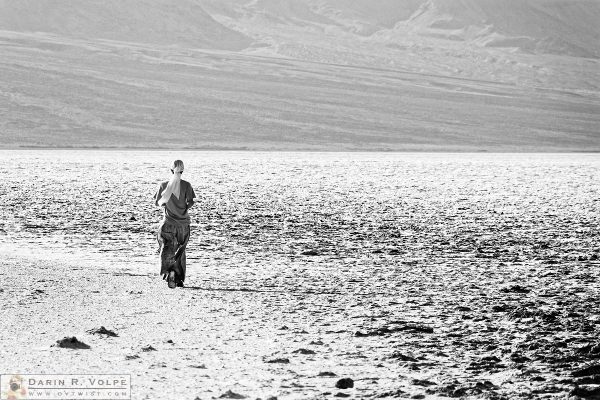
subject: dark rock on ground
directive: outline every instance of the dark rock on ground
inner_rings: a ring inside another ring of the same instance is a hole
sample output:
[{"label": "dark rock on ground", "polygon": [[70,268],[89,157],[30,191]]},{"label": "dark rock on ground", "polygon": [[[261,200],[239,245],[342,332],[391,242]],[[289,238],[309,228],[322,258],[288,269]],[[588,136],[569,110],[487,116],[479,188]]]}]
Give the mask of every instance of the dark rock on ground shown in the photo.
[{"label": "dark rock on ground", "polygon": [[354,381],[350,378],[343,378],[339,380],[336,383],[335,387],[340,389],[344,389],[353,388],[354,386]]},{"label": "dark rock on ground", "polygon": [[109,336],[114,337],[118,337],[118,335],[113,331],[109,330],[103,326],[100,327],[100,328],[93,330],[89,330],[88,332],[92,334],[97,334]]},{"label": "dark rock on ground", "polygon": [[311,355],[316,354],[316,352],[312,350],[303,348],[301,348],[291,352],[297,354]]},{"label": "dark rock on ground", "polygon": [[78,349],[88,349],[92,348],[88,345],[80,341],[75,337],[66,337],[62,339],[58,341],[57,340],[56,346],[61,348]]},{"label": "dark rock on ground", "polygon": [[248,397],[241,394],[236,393],[230,390],[228,390],[228,391],[222,394],[219,398],[234,399],[244,399]]},{"label": "dark rock on ground", "polygon": [[500,289],[501,292],[506,293],[521,293],[525,294],[530,292],[531,290],[530,289],[520,285],[514,285]]},{"label": "dark rock on ground", "polygon": [[341,392],[338,392],[338,393],[334,395],[334,397],[338,397],[343,398],[349,397],[352,395]]},{"label": "dark rock on ground", "polygon": [[276,359],[267,360],[266,363],[279,363],[286,364],[290,363],[289,359],[287,358],[274,358]]},{"label": "dark rock on ground", "polygon": [[323,371],[325,372],[321,372],[317,375],[320,376],[324,376],[333,377],[338,376],[335,373],[327,371]]},{"label": "dark rock on ground", "polygon": [[510,310],[511,307],[505,304],[500,304],[492,306],[492,311],[495,312],[505,312],[509,310]]},{"label": "dark rock on ground", "polygon": [[128,355],[124,358],[127,360],[139,359],[140,357],[140,356],[136,354],[137,355]]},{"label": "dark rock on ground", "polygon": [[318,256],[320,253],[316,250],[306,250],[301,253],[301,255],[310,256]]},{"label": "dark rock on ground", "polygon": [[147,352],[153,351],[157,351],[157,349],[150,345],[147,346],[142,348],[142,351]]},{"label": "dark rock on ground", "polygon": [[437,384],[428,380],[414,379],[411,382],[411,384],[418,386],[426,386],[424,387],[431,386],[436,386]]}]

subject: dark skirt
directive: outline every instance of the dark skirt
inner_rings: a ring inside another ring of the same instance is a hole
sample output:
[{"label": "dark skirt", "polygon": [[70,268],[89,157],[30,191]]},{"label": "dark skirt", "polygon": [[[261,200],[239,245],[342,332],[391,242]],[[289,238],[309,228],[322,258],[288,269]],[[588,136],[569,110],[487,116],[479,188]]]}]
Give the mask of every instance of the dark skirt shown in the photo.
[{"label": "dark skirt", "polygon": [[175,282],[184,282],[186,273],[186,248],[190,235],[190,224],[185,224],[175,223],[165,219],[160,225],[158,230],[157,237],[159,243],[160,261],[160,272],[165,280],[170,271],[175,271]]}]

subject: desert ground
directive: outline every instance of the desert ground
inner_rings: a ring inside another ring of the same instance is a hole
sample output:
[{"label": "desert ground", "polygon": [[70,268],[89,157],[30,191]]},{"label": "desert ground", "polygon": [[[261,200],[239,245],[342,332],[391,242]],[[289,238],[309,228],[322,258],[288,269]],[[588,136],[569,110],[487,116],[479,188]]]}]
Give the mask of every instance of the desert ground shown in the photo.
[{"label": "desert ground", "polygon": [[[598,396],[600,363],[598,282],[600,245],[598,229],[600,157],[592,154],[297,153],[21,150],[1,152],[0,199],[3,203],[0,234],[3,280],[0,301],[4,308],[0,351],[3,373],[96,373],[131,374],[133,399],[280,398],[482,398],[495,399],[570,398]],[[186,287],[170,290],[158,276],[154,232],[161,215],[151,201],[159,181],[168,177],[168,163],[176,154],[187,163],[184,178],[192,182],[199,200],[194,209]],[[61,348],[56,342],[74,336],[90,349]],[[351,377],[353,388],[337,388],[337,381]]]}]

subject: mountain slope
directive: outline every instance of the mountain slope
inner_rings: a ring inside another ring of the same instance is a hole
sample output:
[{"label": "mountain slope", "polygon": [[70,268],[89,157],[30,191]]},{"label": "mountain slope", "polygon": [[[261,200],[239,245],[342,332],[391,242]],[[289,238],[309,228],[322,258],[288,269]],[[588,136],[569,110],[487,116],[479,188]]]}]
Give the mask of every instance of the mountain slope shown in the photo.
[{"label": "mountain slope", "polygon": [[337,29],[363,37],[375,35],[381,41],[397,44],[408,40],[414,43],[415,37],[433,38],[464,42],[475,46],[514,48],[525,52],[554,54],[584,57],[600,57],[600,2],[596,0],[408,0],[404,1],[384,0],[379,1],[359,0],[200,0],[202,5],[215,14],[229,19],[230,24],[240,30],[254,33],[258,36],[268,30],[272,34],[286,36],[286,29],[297,31],[297,26],[320,27],[323,32],[333,33]]},{"label": "mountain slope", "polygon": [[523,51],[566,55],[584,57],[600,57],[600,29],[597,24],[600,19],[600,2],[593,0],[455,0],[428,0],[403,26],[413,31],[426,35],[437,35],[455,40],[460,39],[484,46],[501,47],[516,47]]},{"label": "mountain slope", "polygon": [[102,39],[160,45],[175,45],[200,48],[239,50],[248,46],[251,40],[240,33],[230,30],[217,22],[199,6],[198,2],[193,0],[13,0],[0,0],[0,30],[23,32],[42,32],[71,37],[87,39]]},{"label": "mountain slope", "polygon": [[299,0],[0,0],[0,147],[38,146],[223,148],[341,150],[434,150],[537,151],[600,150],[600,65],[598,37],[599,1],[579,0]]}]

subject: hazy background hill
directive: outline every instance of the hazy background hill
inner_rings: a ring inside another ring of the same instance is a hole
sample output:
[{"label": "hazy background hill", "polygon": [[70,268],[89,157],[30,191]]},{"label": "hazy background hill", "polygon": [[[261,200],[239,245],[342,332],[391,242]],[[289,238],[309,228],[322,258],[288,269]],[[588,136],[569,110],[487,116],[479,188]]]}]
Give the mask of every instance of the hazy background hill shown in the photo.
[{"label": "hazy background hill", "polygon": [[193,0],[62,0],[0,0],[0,29],[21,32],[43,32],[70,37],[95,40],[101,39],[159,45],[177,45],[198,48],[238,50],[245,48],[250,44],[250,40],[239,33],[226,28],[217,22],[205,12],[198,2]]},{"label": "hazy background hill", "polygon": [[446,39],[486,47],[508,47],[530,52],[564,54],[586,57],[600,57],[600,45],[598,23],[600,19],[600,2],[593,0],[411,0],[402,1],[384,0],[379,1],[351,0],[201,0],[203,6],[214,14],[227,18],[230,25],[258,36],[268,27],[292,25],[308,27],[325,32],[343,31],[391,44],[409,42],[417,37]]},{"label": "hazy background hill", "polygon": [[200,147],[209,148],[368,150],[600,150],[600,2],[593,0],[135,0],[120,1],[68,0],[0,0],[0,146]]}]

